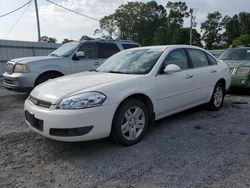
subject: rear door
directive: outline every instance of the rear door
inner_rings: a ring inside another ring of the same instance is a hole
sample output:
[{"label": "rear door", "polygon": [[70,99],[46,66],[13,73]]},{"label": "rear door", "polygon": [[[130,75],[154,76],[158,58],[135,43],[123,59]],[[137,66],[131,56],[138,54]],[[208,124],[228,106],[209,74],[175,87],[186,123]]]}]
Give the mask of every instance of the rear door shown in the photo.
[{"label": "rear door", "polygon": [[92,69],[96,66],[99,65],[98,54],[98,52],[97,43],[83,43],[78,50],[79,51],[83,51],[85,55],[84,57],[76,58],[73,55],[72,62],[72,71],[73,73],[78,72],[87,71]]},{"label": "rear door", "polygon": [[178,65],[181,69],[181,71],[173,73],[165,74],[167,73],[159,73],[156,78],[157,82],[158,92],[157,104],[158,108],[157,116],[160,118],[166,115],[185,108],[193,104],[194,88],[194,81],[192,73],[192,69],[190,67],[186,53],[184,49],[177,49],[169,53],[169,54],[164,61],[163,65],[161,69],[162,71],[167,65],[172,64]]},{"label": "rear door", "polygon": [[217,78],[217,63],[216,61],[212,61],[204,51],[196,49],[187,49],[188,54],[190,58],[193,68],[193,73],[195,89],[195,95],[194,99],[196,103],[202,103],[207,102],[209,101],[213,91]]},{"label": "rear door", "polygon": [[116,44],[114,43],[108,43],[102,42],[98,42],[98,57],[99,61],[98,65],[95,66],[99,66],[101,64],[108,58],[120,51],[120,50]]}]

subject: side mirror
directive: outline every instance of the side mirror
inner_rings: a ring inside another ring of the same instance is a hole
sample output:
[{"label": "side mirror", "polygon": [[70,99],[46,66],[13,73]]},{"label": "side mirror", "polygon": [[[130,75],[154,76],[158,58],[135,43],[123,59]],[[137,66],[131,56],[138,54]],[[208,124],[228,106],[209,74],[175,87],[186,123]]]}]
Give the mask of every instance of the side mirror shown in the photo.
[{"label": "side mirror", "polygon": [[168,74],[176,72],[178,72],[182,69],[177,65],[173,64],[170,64],[166,66],[164,70],[164,73],[168,73]]},{"label": "side mirror", "polygon": [[84,51],[77,51],[75,55],[76,58],[83,58],[85,55]]}]

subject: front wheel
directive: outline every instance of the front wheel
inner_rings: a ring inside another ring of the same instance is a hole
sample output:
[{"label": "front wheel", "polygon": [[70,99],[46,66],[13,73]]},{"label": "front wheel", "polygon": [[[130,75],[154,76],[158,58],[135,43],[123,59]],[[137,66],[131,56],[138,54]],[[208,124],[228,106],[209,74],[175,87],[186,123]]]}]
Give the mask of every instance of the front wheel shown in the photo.
[{"label": "front wheel", "polygon": [[223,103],[225,94],[225,90],[222,84],[218,83],[217,83],[214,89],[213,94],[210,100],[209,105],[209,109],[215,111],[219,110],[221,107]]},{"label": "front wheel", "polygon": [[113,122],[111,135],[114,140],[119,143],[126,146],[132,145],[137,143],[143,138],[149,123],[149,114],[147,108],[144,103],[139,100],[135,99],[130,99],[123,102],[118,109],[115,115]]}]

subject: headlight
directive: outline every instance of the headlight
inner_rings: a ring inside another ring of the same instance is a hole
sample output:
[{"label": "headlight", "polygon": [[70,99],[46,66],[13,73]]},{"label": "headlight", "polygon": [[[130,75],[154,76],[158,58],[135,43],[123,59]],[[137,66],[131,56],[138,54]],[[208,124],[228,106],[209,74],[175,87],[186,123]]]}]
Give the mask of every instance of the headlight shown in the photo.
[{"label": "headlight", "polygon": [[94,107],[101,106],[104,101],[105,101],[106,97],[105,95],[99,92],[95,92],[88,92],[72,96],[69,97],[62,100],[59,104],[57,108],[58,109],[68,109],[66,110],[79,109],[90,108]]},{"label": "headlight", "polygon": [[237,72],[239,74],[246,74],[250,73],[250,67],[240,67]]},{"label": "headlight", "polygon": [[14,72],[17,73],[26,73],[30,72],[28,65],[24,64],[16,64],[14,67]]}]

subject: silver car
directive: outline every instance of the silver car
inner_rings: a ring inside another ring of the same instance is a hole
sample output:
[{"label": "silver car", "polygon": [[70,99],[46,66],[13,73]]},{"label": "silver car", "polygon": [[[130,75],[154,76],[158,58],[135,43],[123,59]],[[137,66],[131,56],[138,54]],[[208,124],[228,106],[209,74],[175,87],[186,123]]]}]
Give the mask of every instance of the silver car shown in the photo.
[{"label": "silver car", "polygon": [[7,62],[7,69],[3,76],[3,86],[7,89],[20,92],[27,92],[31,91],[34,87],[50,79],[70,74],[89,70],[94,69],[98,66],[103,63],[105,59],[122,50],[135,47],[139,47],[140,45],[132,41],[124,40],[90,40],[92,41],[70,42],[63,45],[53,52],[47,56],[27,57],[14,59]]}]

